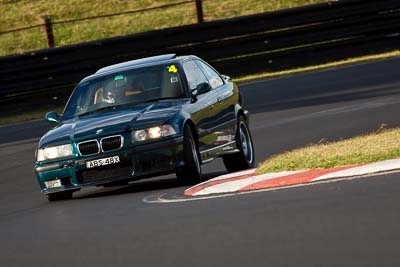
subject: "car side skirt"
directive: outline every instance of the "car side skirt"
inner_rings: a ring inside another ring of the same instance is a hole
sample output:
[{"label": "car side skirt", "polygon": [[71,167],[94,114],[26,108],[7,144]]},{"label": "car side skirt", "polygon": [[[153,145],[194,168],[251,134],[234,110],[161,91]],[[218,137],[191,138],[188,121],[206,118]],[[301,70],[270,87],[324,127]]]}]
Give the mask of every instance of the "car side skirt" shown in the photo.
[{"label": "car side skirt", "polygon": [[206,150],[200,151],[201,160],[203,164],[207,163],[211,161],[217,157],[222,155],[235,153],[239,152],[238,147],[237,149],[236,141],[232,141],[225,144],[215,147]]}]

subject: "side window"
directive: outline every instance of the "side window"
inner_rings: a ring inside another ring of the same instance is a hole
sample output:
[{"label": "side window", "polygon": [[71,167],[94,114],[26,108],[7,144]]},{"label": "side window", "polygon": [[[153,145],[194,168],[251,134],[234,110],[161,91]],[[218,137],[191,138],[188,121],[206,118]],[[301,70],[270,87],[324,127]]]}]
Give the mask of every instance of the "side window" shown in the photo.
[{"label": "side window", "polygon": [[190,90],[196,89],[199,84],[204,83],[208,83],[208,80],[198,66],[191,60],[183,63],[183,68],[186,74]]},{"label": "side window", "polygon": [[217,88],[223,85],[224,83],[220,76],[211,68],[203,62],[198,60],[196,60],[196,62],[200,67],[203,71],[209,81],[210,84],[213,89]]}]

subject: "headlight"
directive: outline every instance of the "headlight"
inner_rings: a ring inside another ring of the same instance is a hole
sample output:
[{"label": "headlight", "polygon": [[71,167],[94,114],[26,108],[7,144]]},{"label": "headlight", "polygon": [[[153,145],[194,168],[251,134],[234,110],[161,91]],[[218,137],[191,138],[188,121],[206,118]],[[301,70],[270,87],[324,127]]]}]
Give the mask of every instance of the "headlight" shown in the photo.
[{"label": "headlight", "polygon": [[139,142],[148,140],[157,139],[161,137],[164,137],[176,134],[176,132],[174,128],[170,125],[163,125],[159,126],[153,127],[146,129],[133,131],[131,134],[133,142]]},{"label": "headlight", "polygon": [[40,149],[37,152],[37,161],[42,161],[60,158],[68,157],[73,155],[72,149],[72,145],[70,144],[65,144],[67,145],[63,145],[51,147]]}]

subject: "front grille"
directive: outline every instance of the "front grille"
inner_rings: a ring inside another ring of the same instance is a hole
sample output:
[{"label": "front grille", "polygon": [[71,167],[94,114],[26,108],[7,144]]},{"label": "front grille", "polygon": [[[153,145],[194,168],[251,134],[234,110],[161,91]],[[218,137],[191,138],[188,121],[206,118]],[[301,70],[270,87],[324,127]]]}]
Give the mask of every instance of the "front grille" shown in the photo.
[{"label": "front grille", "polygon": [[78,148],[81,155],[87,155],[96,154],[100,152],[99,150],[99,146],[97,141],[93,140],[91,141],[83,142],[79,144],[78,143]]},{"label": "front grille", "polygon": [[81,183],[85,183],[96,182],[94,181],[110,178],[128,178],[132,176],[133,172],[133,168],[132,164],[120,164],[122,165],[114,166],[108,166],[96,169],[92,169],[81,171],[83,172],[78,173],[77,177],[79,182]]},{"label": "front grille", "polygon": [[122,144],[122,137],[120,136],[110,136],[112,137],[107,137],[102,139],[101,142],[102,149],[104,152],[114,150],[121,148]]}]

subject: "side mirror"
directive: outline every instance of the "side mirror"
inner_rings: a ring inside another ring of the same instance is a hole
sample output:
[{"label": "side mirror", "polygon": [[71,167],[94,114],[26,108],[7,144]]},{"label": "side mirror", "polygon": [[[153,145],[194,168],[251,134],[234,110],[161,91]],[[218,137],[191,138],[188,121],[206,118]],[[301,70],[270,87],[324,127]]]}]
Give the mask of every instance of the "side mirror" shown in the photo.
[{"label": "side mirror", "polygon": [[231,77],[227,75],[223,75],[222,73],[221,77],[226,81],[232,80],[231,79]]},{"label": "side mirror", "polygon": [[212,88],[211,87],[208,83],[204,82],[204,83],[199,84],[195,90],[192,90],[194,91],[192,92],[197,91],[196,95],[199,95],[204,94],[211,91]]},{"label": "side mirror", "polygon": [[49,111],[51,112],[46,113],[45,118],[48,122],[56,123],[60,124],[61,122],[60,123],[61,116],[57,113],[53,111]]},{"label": "side mirror", "polygon": [[191,91],[192,95],[192,101],[195,102],[197,101],[197,96],[203,94],[204,94],[211,91],[212,88],[211,87],[208,83],[204,82],[204,83],[199,84],[196,88]]}]

